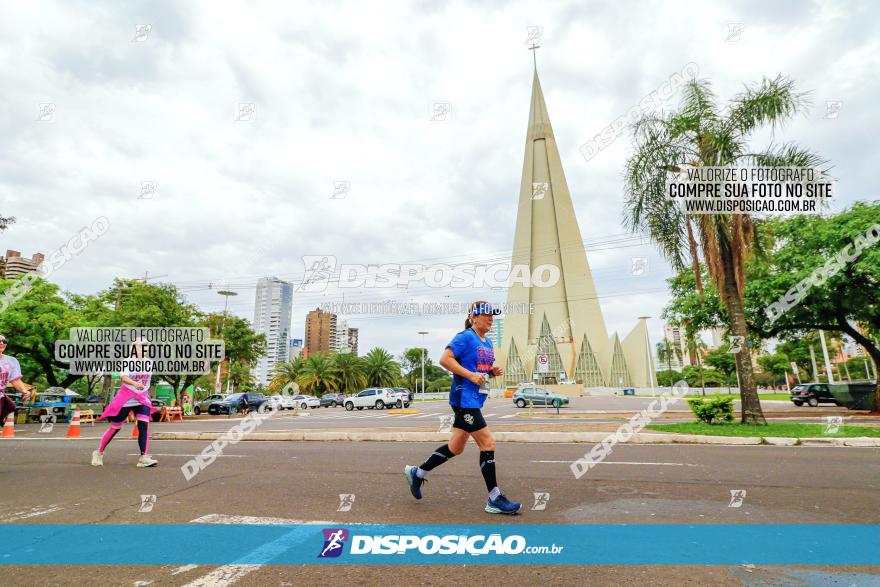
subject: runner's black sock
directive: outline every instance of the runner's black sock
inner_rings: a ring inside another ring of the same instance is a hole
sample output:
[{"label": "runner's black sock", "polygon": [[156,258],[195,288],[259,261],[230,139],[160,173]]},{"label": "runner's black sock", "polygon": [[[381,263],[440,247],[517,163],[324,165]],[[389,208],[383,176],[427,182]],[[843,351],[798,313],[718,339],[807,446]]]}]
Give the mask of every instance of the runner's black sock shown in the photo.
[{"label": "runner's black sock", "polygon": [[497,486],[496,477],[496,472],[494,456],[494,451],[481,451],[479,457],[480,469],[485,481],[487,487],[487,491],[492,491]]},{"label": "runner's black sock", "polygon": [[[435,450],[431,455],[419,468],[420,471],[426,472],[431,470],[444,463],[449,459],[455,456],[448,447],[448,443]],[[419,475],[420,477],[424,477],[424,475]]]}]

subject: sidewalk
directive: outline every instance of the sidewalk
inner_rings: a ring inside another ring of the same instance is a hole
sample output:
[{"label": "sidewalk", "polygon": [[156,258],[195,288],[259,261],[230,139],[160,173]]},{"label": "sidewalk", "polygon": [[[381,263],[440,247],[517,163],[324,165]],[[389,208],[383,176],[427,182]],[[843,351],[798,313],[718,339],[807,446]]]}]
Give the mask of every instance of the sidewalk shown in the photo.
[{"label": "sidewalk", "polygon": [[[861,437],[841,438],[800,438],[713,436],[694,435],[647,431],[634,434],[628,439],[617,442],[633,444],[687,444],[734,445],[815,446],[856,447],[880,447],[880,438]],[[313,441],[441,442],[449,440],[449,433],[419,429],[390,430],[386,429],[325,429],[321,430],[302,430],[286,432],[254,432],[241,438],[242,441]],[[520,426],[512,430],[493,428],[493,434],[497,442],[526,443],[599,443],[613,435],[617,426],[605,424],[592,426],[590,431],[560,430],[548,431],[546,427]],[[217,432],[155,432],[150,436],[155,440],[215,440],[226,434]]]}]

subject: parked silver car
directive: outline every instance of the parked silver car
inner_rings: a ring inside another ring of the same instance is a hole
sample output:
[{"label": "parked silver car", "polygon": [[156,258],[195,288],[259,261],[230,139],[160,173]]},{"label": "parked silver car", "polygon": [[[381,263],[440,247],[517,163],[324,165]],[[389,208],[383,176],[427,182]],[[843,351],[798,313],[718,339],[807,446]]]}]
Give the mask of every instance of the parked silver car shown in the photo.
[{"label": "parked silver car", "polygon": [[209,409],[209,406],[213,403],[220,401],[227,396],[224,394],[212,394],[206,398],[196,403],[194,407],[194,412],[197,416],[202,413],[208,413]]}]

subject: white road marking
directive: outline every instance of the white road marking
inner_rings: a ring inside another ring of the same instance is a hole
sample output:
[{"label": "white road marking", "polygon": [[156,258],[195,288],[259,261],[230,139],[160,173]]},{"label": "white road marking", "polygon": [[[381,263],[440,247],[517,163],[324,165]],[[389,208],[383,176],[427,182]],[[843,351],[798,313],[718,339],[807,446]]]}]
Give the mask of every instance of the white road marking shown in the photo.
[{"label": "white road marking", "polygon": [[[249,574],[260,569],[264,564],[231,564],[218,567],[209,573],[187,584],[183,587],[227,587]],[[191,523],[228,524],[295,524],[328,525],[335,526],[338,522],[324,521],[308,521],[292,519],[265,517],[241,516],[231,516],[220,514],[210,514],[191,520]],[[295,530],[246,554],[246,559],[251,560],[256,558],[268,561],[290,548],[289,538],[297,534]]]},{"label": "white road marking", "polygon": [[[186,454],[164,453],[148,453],[152,456],[173,457],[189,457],[189,458],[201,456],[196,454]],[[215,456],[221,457],[240,458],[248,458],[249,455],[233,455],[219,454]],[[126,456],[140,456],[140,453],[130,453]]]},{"label": "white road marking", "polygon": [[483,417],[486,418],[488,418],[489,417],[497,415],[494,413],[490,413],[492,414],[487,414]]},{"label": "white road marking", "polygon": [[435,414],[431,413],[433,414],[427,414],[415,416],[418,418],[423,418],[438,417],[439,415],[440,414]]},{"label": "white road marking", "polygon": [[217,514],[208,514],[190,521],[190,523],[215,524],[247,524],[251,525],[268,524],[285,525],[283,524],[296,525],[333,525],[339,523],[331,521],[290,519],[283,518],[246,516]]},{"label": "white road marking", "polygon": [[226,565],[217,568],[206,575],[184,585],[184,587],[225,587],[233,584],[243,577],[261,568],[263,565]]},{"label": "white road marking", "polygon": [[184,565],[176,568],[171,571],[171,575],[175,575],[187,572],[196,568],[200,565],[192,564],[187,564],[189,565]]},{"label": "white road marking", "polygon": [[41,506],[34,507],[29,510],[14,513],[0,518],[0,522],[5,522],[30,518],[47,514],[64,509],[64,508],[55,504],[50,505],[45,507]]},{"label": "white road marking", "polygon": [[[595,464],[624,465],[636,465],[659,466],[687,466],[696,467],[696,464],[663,462],[625,462],[605,461],[601,461]],[[537,460],[529,462],[536,463],[561,463],[570,464],[574,461],[548,460]]]},{"label": "white road marking", "polygon": [[509,414],[501,416],[500,417],[500,418],[505,419],[511,418],[516,416],[518,414],[514,413],[513,414]]}]

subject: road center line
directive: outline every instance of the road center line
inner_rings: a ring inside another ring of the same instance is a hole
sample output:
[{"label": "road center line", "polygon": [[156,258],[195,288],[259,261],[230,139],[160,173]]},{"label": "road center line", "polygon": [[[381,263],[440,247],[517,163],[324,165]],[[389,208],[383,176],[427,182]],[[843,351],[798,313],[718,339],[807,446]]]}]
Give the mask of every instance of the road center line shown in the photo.
[{"label": "road center line", "polygon": [[[633,465],[656,466],[699,466],[694,464],[663,462],[626,462],[604,461],[600,461],[595,464],[620,465]],[[569,464],[574,461],[550,460],[534,460],[530,463],[562,463]]]}]

